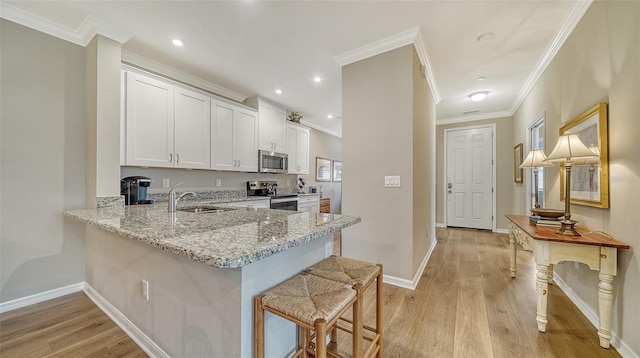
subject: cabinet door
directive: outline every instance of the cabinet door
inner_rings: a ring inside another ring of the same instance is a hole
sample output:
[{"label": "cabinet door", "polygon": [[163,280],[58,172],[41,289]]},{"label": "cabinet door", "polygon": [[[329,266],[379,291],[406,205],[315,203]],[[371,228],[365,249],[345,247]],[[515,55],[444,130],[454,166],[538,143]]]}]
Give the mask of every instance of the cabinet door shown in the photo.
[{"label": "cabinet door", "polygon": [[257,172],[258,168],[258,151],[257,147],[258,141],[258,122],[257,113],[239,108],[235,112],[233,128],[234,138],[234,157],[237,161],[237,166],[238,170],[250,172]]},{"label": "cabinet door", "polygon": [[305,128],[298,128],[297,134],[297,138],[296,155],[298,166],[298,174],[309,174],[309,155],[310,135],[310,131]]},{"label": "cabinet door", "polygon": [[271,125],[271,137],[275,147],[274,151],[282,153],[286,153],[287,148],[286,137],[286,113],[285,109],[279,107],[273,106],[272,108]]},{"label": "cabinet door", "polygon": [[211,135],[210,124],[211,120],[210,115],[210,98],[201,94],[177,87],[175,91],[175,131],[174,135],[175,145],[175,155],[174,166],[182,168],[205,169],[210,169],[210,133]]},{"label": "cabinet door", "polygon": [[135,73],[127,72],[126,79],[126,165],[132,165],[162,167],[172,167],[175,160],[174,155],[174,87],[170,84]]},{"label": "cabinet door", "polygon": [[263,150],[274,151],[275,149],[274,143],[272,139],[271,130],[271,124],[273,121],[273,107],[271,104],[260,102],[258,107],[259,113],[259,149]]},{"label": "cabinet door", "polygon": [[212,101],[212,119],[211,130],[212,134],[211,153],[211,168],[221,170],[236,170],[236,164],[233,151],[234,145],[233,135],[234,131],[234,106],[223,102]]},{"label": "cabinet door", "polygon": [[287,149],[289,164],[288,173],[293,174],[299,174],[299,163],[297,155],[298,141],[298,131],[296,127],[287,123]]}]

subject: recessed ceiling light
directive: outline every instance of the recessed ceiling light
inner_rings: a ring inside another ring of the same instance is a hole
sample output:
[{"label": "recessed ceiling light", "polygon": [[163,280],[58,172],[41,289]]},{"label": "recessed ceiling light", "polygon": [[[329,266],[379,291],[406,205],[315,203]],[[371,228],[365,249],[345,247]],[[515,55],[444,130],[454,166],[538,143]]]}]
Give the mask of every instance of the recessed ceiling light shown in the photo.
[{"label": "recessed ceiling light", "polygon": [[485,42],[492,39],[494,37],[494,33],[492,32],[487,32],[478,36],[477,41],[480,42]]},{"label": "recessed ceiling light", "polygon": [[481,91],[470,94],[468,97],[473,101],[476,102],[481,101],[485,99],[489,93],[488,91]]},{"label": "recessed ceiling light", "polygon": [[276,89],[275,92],[277,94],[281,94],[284,92],[280,89]]},{"label": "recessed ceiling light", "polygon": [[171,42],[176,46],[181,47],[183,46],[183,42],[182,41],[178,39],[175,39]]},{"label": "recessed ceiling light", "polygon": [[328,114],[327,117],[328,119],[332,119],[333,117],[333,115],[332,114]]},{"label": "recessed ceiling light", "polygon": [[317,76],[315,77],[314,78],[314,82],[318,83],[322,81],[322,78],[318,76]]},{"label": "recessed ceiling light", "polygon": [[485,80],[486,77],[484,76],[480,76],[476,79],[479,81],[481,81]]}]

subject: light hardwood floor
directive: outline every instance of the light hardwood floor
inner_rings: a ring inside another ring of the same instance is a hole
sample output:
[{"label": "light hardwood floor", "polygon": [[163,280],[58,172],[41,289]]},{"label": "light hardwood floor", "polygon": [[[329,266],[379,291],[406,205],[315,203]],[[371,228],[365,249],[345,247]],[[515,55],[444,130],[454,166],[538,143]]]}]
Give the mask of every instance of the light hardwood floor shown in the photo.
[{"label": "light hardwood floor", "polygon": [[[546,333],[538,333],[536,324],[535,267],[530,252],[518,251],[518,278],[510,279],[507,235],[472,230],[452,229],[438,229],[437,238],[438,242],[416,291],[385,285],[385,308],[384,357],[480,357],[484,358],[541,357],[621,357],[613,348],[607,350],[600,348],[596,330],[590,323],[556,286],[551,285],[548,310],[549,320]],[[145,357],[144,353],[81,292],[0,315],[0,357]],[[366,292],[365,315],[368,324],[373,324],[375,285]],[[350,350],[350,337],[340,332],[338,348],[344,354]]]}]

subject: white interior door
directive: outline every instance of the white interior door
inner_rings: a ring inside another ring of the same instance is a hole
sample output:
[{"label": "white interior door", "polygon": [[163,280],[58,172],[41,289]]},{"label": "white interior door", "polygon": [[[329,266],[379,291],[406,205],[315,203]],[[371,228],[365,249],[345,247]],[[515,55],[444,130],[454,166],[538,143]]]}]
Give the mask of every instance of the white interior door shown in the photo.
[{"label": "white interior door", "polygon": [[447,131],[447,173],[446,177],[447,217],[447,226],[483,229],[493,229],[493,127],[481,127]]}]

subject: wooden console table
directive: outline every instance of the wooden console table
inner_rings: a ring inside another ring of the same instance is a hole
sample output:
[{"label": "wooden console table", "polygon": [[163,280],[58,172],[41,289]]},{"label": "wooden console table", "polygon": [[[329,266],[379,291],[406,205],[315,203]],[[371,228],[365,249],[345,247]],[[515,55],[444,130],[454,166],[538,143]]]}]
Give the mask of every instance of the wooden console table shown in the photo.
[{"label": "wooden console table", "polygon": [[587,234],[587,230],[581,228],[577,229],[583,236],[568,236],[556,234],[557,228],[538,226],[529,223],[529,216],[513,215],[505,215],[510,222],[509,236],[510,240],[510,265],[511,277],[515,278],[516,273],[517,241],[525,242],[532,248],[536,265],[537,317],[538,329],[541,333],[546,331],[547,317],[547,302],[548,284],[552,281],[553,265],[565,261],[573,261],[586,264],[590,269],[599,272],[599,324],[598,335],[600,339],[600,347],[609,348],[611,337],[610,331],[613,300],[613,288],[612,283],[617,271],[617,249],[630,249],[630,246],[606,236],[595,232]]}]

